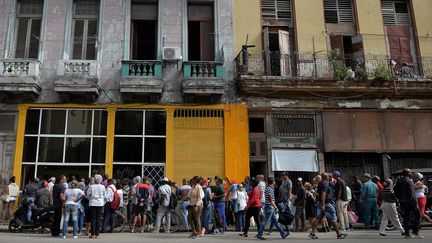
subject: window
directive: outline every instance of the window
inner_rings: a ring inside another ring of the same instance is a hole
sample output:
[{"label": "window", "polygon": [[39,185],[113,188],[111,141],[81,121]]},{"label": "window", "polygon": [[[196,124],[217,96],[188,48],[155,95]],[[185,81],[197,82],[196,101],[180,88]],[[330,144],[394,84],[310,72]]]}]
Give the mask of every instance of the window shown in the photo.
[{"label": "window", "polygon": [[263,19],[274,20],[287,20],[291,21],[291,0],[262,0],[261,3],[261,9],[262,17]]},{"label": "window", "polygon": [[77,109],[29,109],[27,112],[23,153],[23,165],[34,165],[36,170],[36,175],[43,175],[58,176],[57,171],[67,171],[80,176],[89,176],[92,170],[100,168],[105,165],[105,159],[107,116],[107,112],[103,110]]},{"label": "window", "polygon": [[97,51],[98,39],[98,31],[99,9],[99,1],[91,0],[75,0],[73,8],[73,17],[72,32],[73,36],[72,41],[72,59],[83,60],[95,60]]},{"label": "window", "polygon": [[9,114],[0,114],[0,133],[14,133],[15,131],[15,115]]},{"label": "window", "polygon": [[213,5],[205,4],[188,4],[188,47],[189,61],[214,61],[215,57],[215,53],[214,22],[214,12]]},{"label": "window", "polygon": [[158,14],[158,2],[154,0],[142,0],[140,1],[136,0],[132,2],[132,16],[131,27],[132,39],[131,37],[132,45],[132,60],[153,60],[157,59]]},{"label": "window", "polygon": [[354,21],[353,13],[352,0],[325,0],[324,3],[325,19],[326,23],[353,23]]},{"label": "window", "polygon": [[406,26],[411,25],[409,10],[408,4],[406,1],[396,0],[382,0],[381,3],[383,17],[384,23],[385,26],[398,25]]},{"label": "window", "polygon": [[43,0],[19,0],[18,3],[17,15],[16,28],[16,35],[15,58],[38,58],[39,50],[39,44],[41,28],[42,17],[43,9]]},{"label": "window", "polygon": [[152,110],[118,110],[116,114],[114,146],[114,178],[121,178],[141,175],[145,175],[157,180],[162,179],[164,174],[166,149],[166,114],[164,111]]},{"label": "window", "polygon": [[252,133],[264,133],[264,118],[249,118],[249,132]]},{"label": "window", "polygon": [[275,131],[275,135],[281,137],[316,137],[315,123],[315,119],[314,115],[292,115],[277,114],[273,115]]}]

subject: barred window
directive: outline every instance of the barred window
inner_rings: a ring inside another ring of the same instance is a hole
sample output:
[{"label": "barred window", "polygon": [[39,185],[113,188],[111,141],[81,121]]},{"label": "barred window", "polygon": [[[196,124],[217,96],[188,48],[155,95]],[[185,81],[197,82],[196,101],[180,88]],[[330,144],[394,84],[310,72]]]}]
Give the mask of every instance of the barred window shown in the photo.
[{"label": "barred window", "polygon": [[97,48],[98,40],[98,31],[99,9],[99,1],[91,0],[75,0],[74,3],[73,27],[72,50],[72,59],[85,60],[92,60],[96,59]]},{"label": "barred window", "polygon": [[280,114],[276,114],[273,116],[275,132],[275,135],[281,137],[316,137],[315,119],[315,115],[292,115]]},{"label": "barred window", "polygon": [[263,19],[276,20],[288,20],[290,21],[292,17],[291,10],[291,0],[262,0],[261,3],[261,7],[262,17]]},{"label": "barred window", "polygon": [[353,23],[354,21],[353,13],[352,0],[325,0],[324,3],[324,7],[325,19],[326,23]]},{"label": "barred window", "polygon": [[41,27],[43,8],[43,0],[19,0],[18,3],[17,15],[16,28],[16,35],[15,58],[37,58],[39,53],[39,44]]},{"label": "barred window", "polygon": [[406,1],[400,0],[382,0],[381,3],[384,25],[388,26],[391,25],[411,25],[411,23],[408,4]]}]

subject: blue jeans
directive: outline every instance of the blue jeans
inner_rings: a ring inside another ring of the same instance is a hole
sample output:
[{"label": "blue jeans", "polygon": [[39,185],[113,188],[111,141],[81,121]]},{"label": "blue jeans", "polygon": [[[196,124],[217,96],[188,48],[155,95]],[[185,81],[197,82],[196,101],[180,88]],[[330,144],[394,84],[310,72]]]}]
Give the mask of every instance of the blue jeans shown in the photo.
[{"label": "blue jeans", "polygon": [[180,208],[181,210],[181,214],[183,226],[183,229],[187,231],[189,230],[188,217],[188,212],[187,208],[190,204],[190,201],[182,201]]},{"label": "blue jeans", "polygon": [[242,232],[245,226],[245,210],[241,210],[236,213],[236,230],[240,232],[241,230]]},{"label": "blue jeans", "polygon": [[[280,202],[275,205],[278,207],[280,213],[287,212],[285,211],[291,212],[291,211],[287,203],[288,202]],[[273,222],[272,221],[269,228],[269,232],[273,232],[272,231],[274,227],[275,226]],[[291,231],[289,229],[289,225],[285,225],[284,228],[285,226],[285,231],[287,232]]]},{"label": "blue jeans", "polygon": [[209,227],[209,222],[211,218],[212,214],[212,207],[211,202],[206,210],[204,207],[201,213],[201,225],[204,229],[205,227],[206,232],[209,232],[210,228]]},{"label": "blue jeans", "polygon": [[73,235],[76,236],[77,234],[78,225],[77,218],[78,209],[77,205],[67,204],[65,206],[64,218],[63,225],[63,236],[66,236],[67,234],[67,229],[70,217],[72,216],[73,230]]},{"label": "blue jeans", "polygon": [[33,206],[34,208],[34,204],[35,198],[31,197],[28,197],[27,199],[29,203],[27,214],[26,217],[27,215],[27,220],[30,221],[31,221],[32,211]]},{"label": "blue jeans", "polygon": [[82,232],[83,227],[84,223],[85,212],[84,211],[84,207],[83,205],[79,205],[78,212],[78,232]]},{"label": "blue jeans", "polygon": [[363,201],[359,198],[356,197],[354,200],[355,206],[356,207],[358,216],[360,221],[364,221],[364,208]]},{"label": "blue jeans", "polygon": [[227,229],[226,217],[225,212],[226,205],[225,202],[215,202],[214,205],[215,210],[217,209],[219,210],[219,214],[222,221],[224,222],[225,230]]},{"label": "blue jeans", "polygon": [[271,221],[280,233],[282,237],[284,233],[285,233],[280,226],[276,217],[275,213],[275,209],[270,205],[266,205],[264,209],[265,214],[265,218],[263,222],[260,226],[257,236],[263,236],[263,233],[266,225]]}]

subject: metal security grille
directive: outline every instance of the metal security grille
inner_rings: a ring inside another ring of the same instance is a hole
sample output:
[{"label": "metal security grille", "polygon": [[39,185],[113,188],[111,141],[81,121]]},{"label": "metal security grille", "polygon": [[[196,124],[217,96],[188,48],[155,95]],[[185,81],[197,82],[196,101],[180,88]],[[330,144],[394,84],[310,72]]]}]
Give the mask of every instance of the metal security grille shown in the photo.
[{"label": "metal security grille", "polygon": [[261,3],[261,7],[262,17],[263,19],[276,20],[291,20],[291,0],[262,0]]},{"label": "metal security grille", "polygon": [[146,163],[143,168],[143,176],[152,179],[152,184],[156,184],[160,182],[165,176],[165,165],[163,164],[147,165]]},{"label": "metal security grille", "polygon": [[325,156],[325,171],[332,172],[336,170],[341,172],[342,176],[346,181],[350,181],[353,176],[357,176],[362,177],[364,173],[368,173],[372,175],[377,175],[383,178],[383,170],[381,156],[380,154],[360,153],[326,153]]},{"label": "metal security grille", "polygon": [[382,0],[381,2],[382,12],[384,23],[384,25],[388,26],[391,25],[395,25],[404,26],[411,25],[409,10],[408,4],[406,1],[398,0]]},{"label": "metal security grille", "polygon": [[298,115],[278,114],[273,115],[275,135],[281,137],[316,137],[315,119],[315,115]]},{"label": "metal security grille", "polygon": [[224,111],[215,109],[176,109],[174,113],[175,123],[175,127],[203,128],[223,128],[223,121]]},{"label": "metal security grille", "polygon": [[353,13],[352,0],[325,0],[324,4],[325,10],[325,17],[326,23],[353,23],[354,21]]}]

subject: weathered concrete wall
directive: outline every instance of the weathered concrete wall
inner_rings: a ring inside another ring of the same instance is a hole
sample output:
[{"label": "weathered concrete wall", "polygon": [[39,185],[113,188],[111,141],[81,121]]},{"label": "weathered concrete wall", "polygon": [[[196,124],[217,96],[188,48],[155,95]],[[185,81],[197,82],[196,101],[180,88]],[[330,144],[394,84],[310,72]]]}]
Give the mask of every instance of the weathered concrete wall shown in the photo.
[{"label": "weathered concrete wall", "polygon": [[419,44],[420,52],[422,56],[427,56],[431,57],[432,55],[432,17],[431,13],[432,7],[432,1],[418,0],[412,0],[412,6],[414,10],[414,16],[418,37],[419,35]]},{"label": "weathered concrete wall", "polygon": [[381,9],[381,0],[362,0],[356,1],[357,11],[357,15],[359,31],[363,36],[363,46],[365,55],[387,55],[386,40],[384,34],[384,27],[382,14]]},{"label": "weathered concrete wall", "polygon": [[233,3],[234,12],[233,16],[234,20],[233,24],[234,26],[234,38],[235,54],[240,53],[242,45],[244,45],[248,36],[248,45],[254,45],[257,47],[249,49],[251,52],[260,53],[262,52],[262,39],[261,16],[261,11],[260,0],[234,0]]},{"label": "weathered concrete wall", "polygon": [[0,58],[4,58],[7,57],[7,53],[5,53],[6,49],[7,34],[9,22],[9,18],[11,14],[13,14],[14,10],[13,9],[13,0],[4,0],[0,1]]}]

